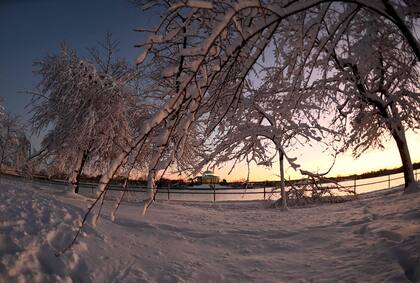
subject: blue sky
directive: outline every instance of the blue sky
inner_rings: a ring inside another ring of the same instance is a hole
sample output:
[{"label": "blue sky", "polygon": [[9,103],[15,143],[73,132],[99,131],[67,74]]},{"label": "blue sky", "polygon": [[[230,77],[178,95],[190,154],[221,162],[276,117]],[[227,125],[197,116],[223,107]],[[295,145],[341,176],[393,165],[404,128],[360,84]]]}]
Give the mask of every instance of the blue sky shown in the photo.
[{"label": "blue sky", "polygon": [[[121,56],[133,62],[140,50],[133,46],[144,41],[144,35],[133,31],[134,28],[154,25],[160,18],[152,12],[145,13],[126,0],[0,0],[0,95],[4,100],[4,105],[9,112],[20,116],[25,122],[30,116],[25,106],[30,100],[30,96],[18,92],[33,89],[39,78],[33,74],[33,62],[50,53],[56,53],[61,43],[65,43],[82,55],[86,54],[86,48],[95,46],[97,42],[102,40],[108,31],[113,34],[113,38],[120,41]],[[38,144],[38,138],[32,137],[34,144]]]}]

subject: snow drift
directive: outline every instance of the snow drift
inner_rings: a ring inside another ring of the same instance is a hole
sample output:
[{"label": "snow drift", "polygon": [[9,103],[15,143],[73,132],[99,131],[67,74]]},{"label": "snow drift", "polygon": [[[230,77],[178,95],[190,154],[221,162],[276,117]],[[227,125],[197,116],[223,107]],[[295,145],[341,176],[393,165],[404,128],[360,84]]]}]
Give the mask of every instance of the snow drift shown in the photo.
[{"label": "snow drift", "polygon": [[54,256],[55,251],[64,248],[71,240],[88,200],[56,190],[22,183],[11,184],[1,181],[0,186],[1,237],[0,242],[0,282],[18,281],[27,282],[200,282],[333,282],[339,281],[402,282],[420,282],[420,213],[418,208],[420,194],[402,194],[398,189],[386,194],[372,194],[367,198],[334,205],[322,205],[290,210],[286,212],[267,208],[267,202],[180,202],[159,201],[152,205],[145,217],[141,216],[141,206],[134,204],[123,204],[114,222],[109,217],[114,203],[105,203],[104,213],[94,230],[88,225],[74,247],[59,258]]}]

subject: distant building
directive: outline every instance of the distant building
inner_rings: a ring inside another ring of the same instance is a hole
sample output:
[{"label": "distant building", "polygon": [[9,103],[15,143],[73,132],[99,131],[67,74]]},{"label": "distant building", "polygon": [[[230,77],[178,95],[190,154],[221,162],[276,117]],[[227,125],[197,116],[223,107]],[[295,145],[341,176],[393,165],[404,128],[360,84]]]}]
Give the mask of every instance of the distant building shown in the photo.
[{"label": "distant building", "polygon": [[212,171],[205,171],[202,176],[197,176],[196,178],[196,182],[203,184],[218,184],[219,182],[219,177],[215,175],[214,174]]}]

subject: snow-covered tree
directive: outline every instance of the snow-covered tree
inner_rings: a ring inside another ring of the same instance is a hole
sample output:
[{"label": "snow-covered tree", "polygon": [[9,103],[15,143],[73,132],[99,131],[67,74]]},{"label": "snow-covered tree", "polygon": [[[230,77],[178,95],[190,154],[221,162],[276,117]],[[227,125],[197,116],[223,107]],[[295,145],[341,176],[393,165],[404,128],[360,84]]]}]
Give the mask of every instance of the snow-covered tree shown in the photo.
[{"label": "snow-covered tree", "polygon": [[131,140],[133,131],[130,123],[138,121],[132,110],[135,105],[133,89],[129,86],[129,82],[136,78],[138,72],[122,60],[113,58],[116,51],[116,43],[108,36],[104,44],[105,55],[103,60],[98,50],[91,50],[94,64],[87,59],[80,59],[74,51],[63,46],[59,54],[46,57],[35,64],[38,68],[36,73],[43,77],[37,87],[39,92],[35,92],[31,104],[33,114],[32,125],[35,133],[47,128],[48,132],[41,143],[49,156],[53,157],[55,165],[70,173],[69,178],[73,191],[78,192],[78,180],[88,158],[99,163],[106,163],[119,148],[124,148]]},{"label": "snow-covered tree", "polygon": [[19,172],[23,169],[25,164],[29,157],[30,151],[30,143],[26,137],[23,126],[18,118],[6,112],[5,108],[1,104],[1,99],[0,102],[0,172],[6,167],[14,170]]},{"label": "snow-covered tree", "polygon": [[[405,136],[405,129],[419,129],[419,67],[417,58],[403,39],[397,27],[390,22],[379,19],[371,11],[357,12],[361,7],[353,7],[343,14],[348,14],[346,22],[341,19],[343,11],[331,12],[325,15],[322,22],[311,22],[317,15],[308,13],[303,16],[299,15],[290,19],[291,31],[280,32],[275,35],[278,44],[295,52],[283,52],[280,56],[288,67],[276,66],[275,70],[281,78],[287,73],[290,77],[290,65],[295,77],[292,88],[296,95],[312,95],[315,107],[321,101],[327,100],[331,108],[337,109],[331,113],[334,117],[337,128],[347,127],[348,132],[344,149],[353,148],[356,156],[373,147],[382,147],[384,139],[390,136],[395,140],[402,160],[406,188],[415,183],[412,165]],[[302,34],[313,35],[304,39]]]},{"label": "snow-covered tree", "polygon": [[[144,0],[139,2],[148,8],[157,6],[162,13],[160,24],[153,29],[145,30],[151,34],[141,46],[144,50],[136,59],[137,64],[151,64],[155,75],[159,74],[165,79],[157,80],[157,92],[162,91],[155,109],[150,112],[148,118],[140,123],[135,136],[129,143],[121,144],[120,150],[115,155],[100,180],[97,199],[89,208],[89,212],[106,193],[108,183],[125,163],[142,151],[150,140],[153,144],[148,169],[148,186],[150,193],[145,208],[154,200],[156,173],[167,167],[179,157],[184,156],[186,148],[196,145],[211,137],[231,111],[235,111],[242,100],[247,79],[253,71],[258,73],[257,63],[266,49],[283,40],[275,40],[276,33],[293,29],[290,23],[297,20],[316,27],[309,34],[304,30],[293,30],[301,35],[288,49],[280,45],[274,46],[279,53],[299,52],[305,42],[304,54],[295,62],[280,61],[286,74],[292,74],[288,90],[281,89],[291,95],[313,88],[313,75],[319,68],[316,64],[308,66],[307,62],[316,62],[325,48],[334,49],[353,21],[360,12],[370,11],[383,21],[390,21],[398,30],[419,61],[420,47],[408,23],[408,19],[418,19],[419,5],[413,1],[366,0],[338,1],[302,0],[266,1],[252,0],[248,1],[222,0],[205,1],[197,0],[174,0],[164,1]],[[331,27],[326,20],[329,15],[336,16],[336,20]],[[323,42],[318,42],[318,35],[322,36],[327,32]],[[194,136],[195,131],[203,136]]]},{"label": "snow-covered tree", "polygon": [[332,51],[331,56],[334,68],[332,79],[341,82],[336,93],[341,97],[340,112],[351,125],[351,132],[347,141],[347,146],[353,148],[355,154],[359,155],[367,149],[373,147],[382,147],[383,140],[391,136],[395,141],[400,154],[404,175],[406,191],[414,190],[416,186],[411,159],[405,134],[406,129],[420,129],[420,75],[419,62],[399,33],[396,27],[387,22],[379,21],[370,14],[358,15],[357,24],[347,30],[340,42]]},{"label": "snow-covered tree", "polygon": [[[269,48],[269,43],[282,31],[285,39],[291,31],[296,40],[287,48],[281,45],[283,40],[277,40],[275,48],[281,53],[303,52],[298,57],[299,61],[281,61],[283,70],[294,77],[289,87],[289,92],[293,94],[304,89],[309,89],[314,86],[313,81],[317,71],[321,71],[318,65],[311,63],[322,57],[320,55],[325,47],[337,47],[340,38],[344,35],[348,28],[357,24],[361,25],[364,13],[375,13],[375,17],[382,22],[392,25],[405,39],[405,43],[410,46],[412,54],[418,55],[418,44],[410,29],[410,25],[405,21],[416,15],[415,9],[419,8],[412,3],[380,1],[372,2],[364,1],[333,3],[322,3],[315,1],[284,1],[271,2],[249,1],[245,2],[193,1],[186,2],[175,1],[167,3],[168,9],[160,25],[143,45],[146,51],[139,55],[138,62],[142,62],[147,54],[153,57],[167,57],[176,62],[183,60],[189,63],[182,65],[169,63],[163,71],[166,77],[176,77],[179,85],[185,87],[177,93],[188,92],[190,87],[198,80],[207,79],[211,84],[203,85],[204,93],[210,93],[215,97],[211,100],[213,106],[226,109],[219,115],[222,119],[239,99],[244,80],[256,64],[264,49]],[[165,52],[175,46],[179,47],[179,42],[183,42],[184,46],[177,55],[173,51],[169,57]],[[310,28],[302,30],[294,30],[292,23],[301,21]],[[224,101],[224,105],[218,105],[218,99]],[[215,118],[215,125],[222,120]],[[328,21],[331,17],[335,21]],[[179,80],[184,76],[185,80]]]},{"label": "snow-covered tree", "polygon": [[[142,1],[152,5],[157,4],[164,11],[161,22],[142,45],[144,51],[137,58],[137,64],[153,61],[157,58],[160,63],[156,68],[161,70],[162,76],[169,79],[174,87],[166,95],[160,108],[151,115],[150,119],[143,122],[138,132],[138,137],[118,154],[102,176],[98,191],[103,192],[107,184],[126,158],[138,151],[153,131],[158,137],[156,146],[161,149],[156,150],[153,159],[157,160],[174,134],[183,135],[197,117],[196,113],[205,113],[203,107],[221,114],[211,122],[215,128],[224,117],[226,113],[234,108],[240,97],[245,80],[279,28],[290,28],[284,25],[289,17],[313,11],[322,11],[311,21],[322,22],[326,12],[342,11],[339,21],[344,27],[348,18],[362,10],[374,11],[379,16],[397,26],[410,46],[414,54],[420,59],[418,43],[406,22],[408,16],[419,7],[412,2],[366,1],[350,1],[343,1],[334,6],[328,1],[188,1]],[[333,36],[344,31],[339,28],[332,31]],[[329,43],[335,37],[329,36]],[[311,35],[301,34],[305,38]],[[159,134],[155,129],[161,129]]]},{"label": "snow-covered tree", "polygon": [[205,154],[201,155],[201,162],[195,165],[195,171],[205,165],[216,166],[233,161],[232,171],[237,163],[246,161],[247,163],[254,162],[259,165],[271,167],[275,156],[279,158],[279,167],[280,185],[282,197],[282,208],[287,209],[284,172],[284,159],[286,158],[288,162],[295,170],[300,167],[295,158],[291,158],[287,153],[287,151],[316,142],[326,142],[326,134],[339,134],[336,130],[329,128],[328,111],[324,111],[321,104],[314,105],[310,93],[304,93],[298,97],[287,92],[287,88],[281,88],[280,84],[286,85],[288,82],[279,82],[279,77],[271,63],[270,66],[262,67],[258,79],[262,84],[254,89],[249,82],[234,110],[227,113],[223,121],[219,123],[213,134],[206,142],[207,148]]}]

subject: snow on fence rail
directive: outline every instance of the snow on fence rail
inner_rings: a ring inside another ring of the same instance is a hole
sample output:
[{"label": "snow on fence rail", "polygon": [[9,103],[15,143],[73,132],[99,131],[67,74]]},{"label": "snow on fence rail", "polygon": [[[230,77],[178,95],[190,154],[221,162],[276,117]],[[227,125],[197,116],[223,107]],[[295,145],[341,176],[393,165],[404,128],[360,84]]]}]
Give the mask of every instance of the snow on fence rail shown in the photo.
[{"label": "snow on fence rail", "polygon": [[[156,199],[161,200],[202,201],[240,201],[257,200],[278,199],[280,196],[279,187],[267,186],[263,183],[256,183],[260,187],[242,188],[226,187],[192,188],[184,188],[158,187],[158,191]],[[402,186],[404,183],[404,178],[402,173],[397,173],[382,176],[359,179],[352,179],[336,182],[343,188],[351,189],[358,194],[365,193]],[[15,180],[19,182],[23,181],[45,186],[49,186],[65,188],[68,186],[68,182],[61,180],[47,180],[8,175],[0,175],[0,179]],[[124,201],[131,202],[136,202],[146,198],[147,190],[146,186],[127,186]],[[80,182],[80,193],[89,196],[95,195],[95,190],[98,184],[91,182]],[[112,199],[116,198],[119,192],[123,191],[122,186],[117,184],[111,184],[107,195],[107,199]],[[419,181],[420,169],[416,169],[415,174],[416,181]],[[328,187],[334,183],[322,183],[323,186]]]}]

